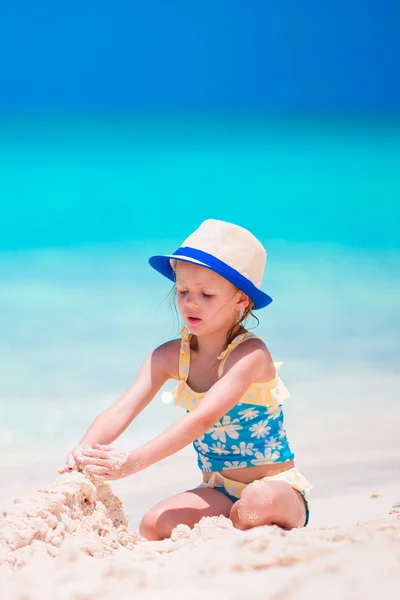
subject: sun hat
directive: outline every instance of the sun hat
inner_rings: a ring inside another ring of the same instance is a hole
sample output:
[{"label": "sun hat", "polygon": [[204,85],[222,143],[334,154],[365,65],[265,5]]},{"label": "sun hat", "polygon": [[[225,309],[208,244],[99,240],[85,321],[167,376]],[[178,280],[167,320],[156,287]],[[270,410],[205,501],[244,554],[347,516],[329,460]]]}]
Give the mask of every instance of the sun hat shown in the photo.
[{"label": "sun hat", "polygon": [[191,234],[173,254],[151,256],[148,263],[157,271],[172,281],[175,281],[175,274],[174,270],[176,261],[188,262],[205,267],[219,274],[245,293],[254,303],[254,309],[264,308],[272,302],[272,298],[260,289],[267,257],[266,251],[262,244],[251,232],[240,226],[228,222],[211,219],[207,219]]}]

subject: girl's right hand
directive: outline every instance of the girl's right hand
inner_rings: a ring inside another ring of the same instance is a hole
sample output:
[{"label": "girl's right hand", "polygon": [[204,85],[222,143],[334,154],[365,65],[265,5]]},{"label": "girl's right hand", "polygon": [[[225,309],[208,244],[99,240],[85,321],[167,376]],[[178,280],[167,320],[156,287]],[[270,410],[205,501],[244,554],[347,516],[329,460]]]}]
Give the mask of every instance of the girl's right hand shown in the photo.
[{"label": "girl's right hand", "polygon": [[80,444],[69,452],[66,457],[64,466],[60,467],[57,471],[61,474],[72,471],[80,462],[82,462],[83,457],[81,451],[84,445]]}]

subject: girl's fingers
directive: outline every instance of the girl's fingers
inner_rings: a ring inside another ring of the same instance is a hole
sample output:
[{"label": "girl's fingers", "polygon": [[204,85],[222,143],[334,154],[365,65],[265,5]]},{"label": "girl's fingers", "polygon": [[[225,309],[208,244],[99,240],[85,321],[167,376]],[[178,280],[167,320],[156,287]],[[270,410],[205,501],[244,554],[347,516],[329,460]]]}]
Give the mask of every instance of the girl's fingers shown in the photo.
[{"label": "girl's fingers", "polygon": [[97,444],[93,447],[100,450],[109,450],[107,451],[113,450],[113,447],[110,445],[105,445]]},{"label": "girl's fingers", "polygon": [[105,459],[96,457],[84,457],[83,461],[82,462],[83,465],[96,465],[109,468],[111,464],[109,459]]},{"label": "girl's fingers", "polygon": [[92,449],[86,449],[88,450],[83,450],[82,453],[83,457],[94,457],[104,459],[109,459],[110,457],[110,452],[108,451]]},{"label": "girl's fingers", "polygon": [[61,467],[58,470],[58,472],[61,474],[66,473],[64,472],[71,471],[73,468],[73,466],[72,466],[68,464]]},{"label": "girl's fingers", "polygon": [[85,467],[88,472],[98,475],[108,475],[109,473],[109,468],[101,466],[95,465],[89,465]]}]

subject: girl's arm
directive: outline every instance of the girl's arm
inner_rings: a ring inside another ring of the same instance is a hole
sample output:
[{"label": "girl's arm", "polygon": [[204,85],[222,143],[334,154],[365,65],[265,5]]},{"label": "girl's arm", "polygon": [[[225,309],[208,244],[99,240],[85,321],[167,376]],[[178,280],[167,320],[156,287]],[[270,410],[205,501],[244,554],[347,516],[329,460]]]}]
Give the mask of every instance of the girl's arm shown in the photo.
[{"label": "girl's arm", "polygon": [[110,444],[122,434],[133,420],[137,417],[148,404],[166,381],[171,378],[173,370],[173,342],[167,342],[154,350],[145,360],[134,382],[114,404],[100,413],[95,419],[75,449],[71,451],[67,457],[65,466],[58,470],[64,472],[74,467],[75,460],[82,461],[82,446],[93,446],[97,444]]},{"label": "girl's arm", "polygon": [[134,382],[112,406],[106,409],[98,415],[81,440],[80,444],[90,445],[111,443],[121,435],[135,418],[142,412],[162,386],[170,377],[167,362],[168,342],[154,350],[145,360]]},{"label": "girl's arm", "polygon": [[116,474],[110,461],[109,449],[92,449],[84,452],[84,463],[90,466],[88,470],[94,473],[110,479],[129,475],[144,469],[157,462],[179,451],[202,435],[217,421],[239,402],[241,398],[253,382],[259,380],[264,381],[273,379],[275,375],[275,369],[267,348],[258,340],[250,340],[235,349],[230,356],[222,376],[205,395],[198,407],[181,418],[154,439],[129,453],[128,461]]}]

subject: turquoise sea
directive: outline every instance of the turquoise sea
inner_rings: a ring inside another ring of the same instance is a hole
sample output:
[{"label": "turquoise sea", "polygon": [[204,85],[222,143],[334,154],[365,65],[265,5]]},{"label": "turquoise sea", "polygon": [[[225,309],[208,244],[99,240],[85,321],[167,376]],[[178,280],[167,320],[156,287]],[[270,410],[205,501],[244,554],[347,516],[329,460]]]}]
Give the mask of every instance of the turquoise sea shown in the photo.
[{"label": "turquoise sea", "polygon": [[[100,410],[112,402],[131,384],[143,359],[157,345],[178,334],[179,327],[169,303],[170,284],[147,266],[147,258],[154,253],[174,251],[183,239],[207,217],[229,220],[249,228],[267,246],[268,260],[263,286],[275,302],[259,314],[258,332],[263,335],[275,359],[284,361],[281,375],[292,392],[288,415],[295,437],[302,438],[295,425],[306,415],[327,413],[332,418],[347,405],[360,410],[384,410],[395,403],[400,359],[400,227],[400,119],[269,119],[240,117],[232,118],[121,119],[103,118],[2,118],[0,126],[0,444],[2,460],[18,462],[21,452],[39,456],[43,448],[55,447],[69,450]],[[177,410],[157,397],[126,434],[129,444],[146,439],[177,417]]]}]

